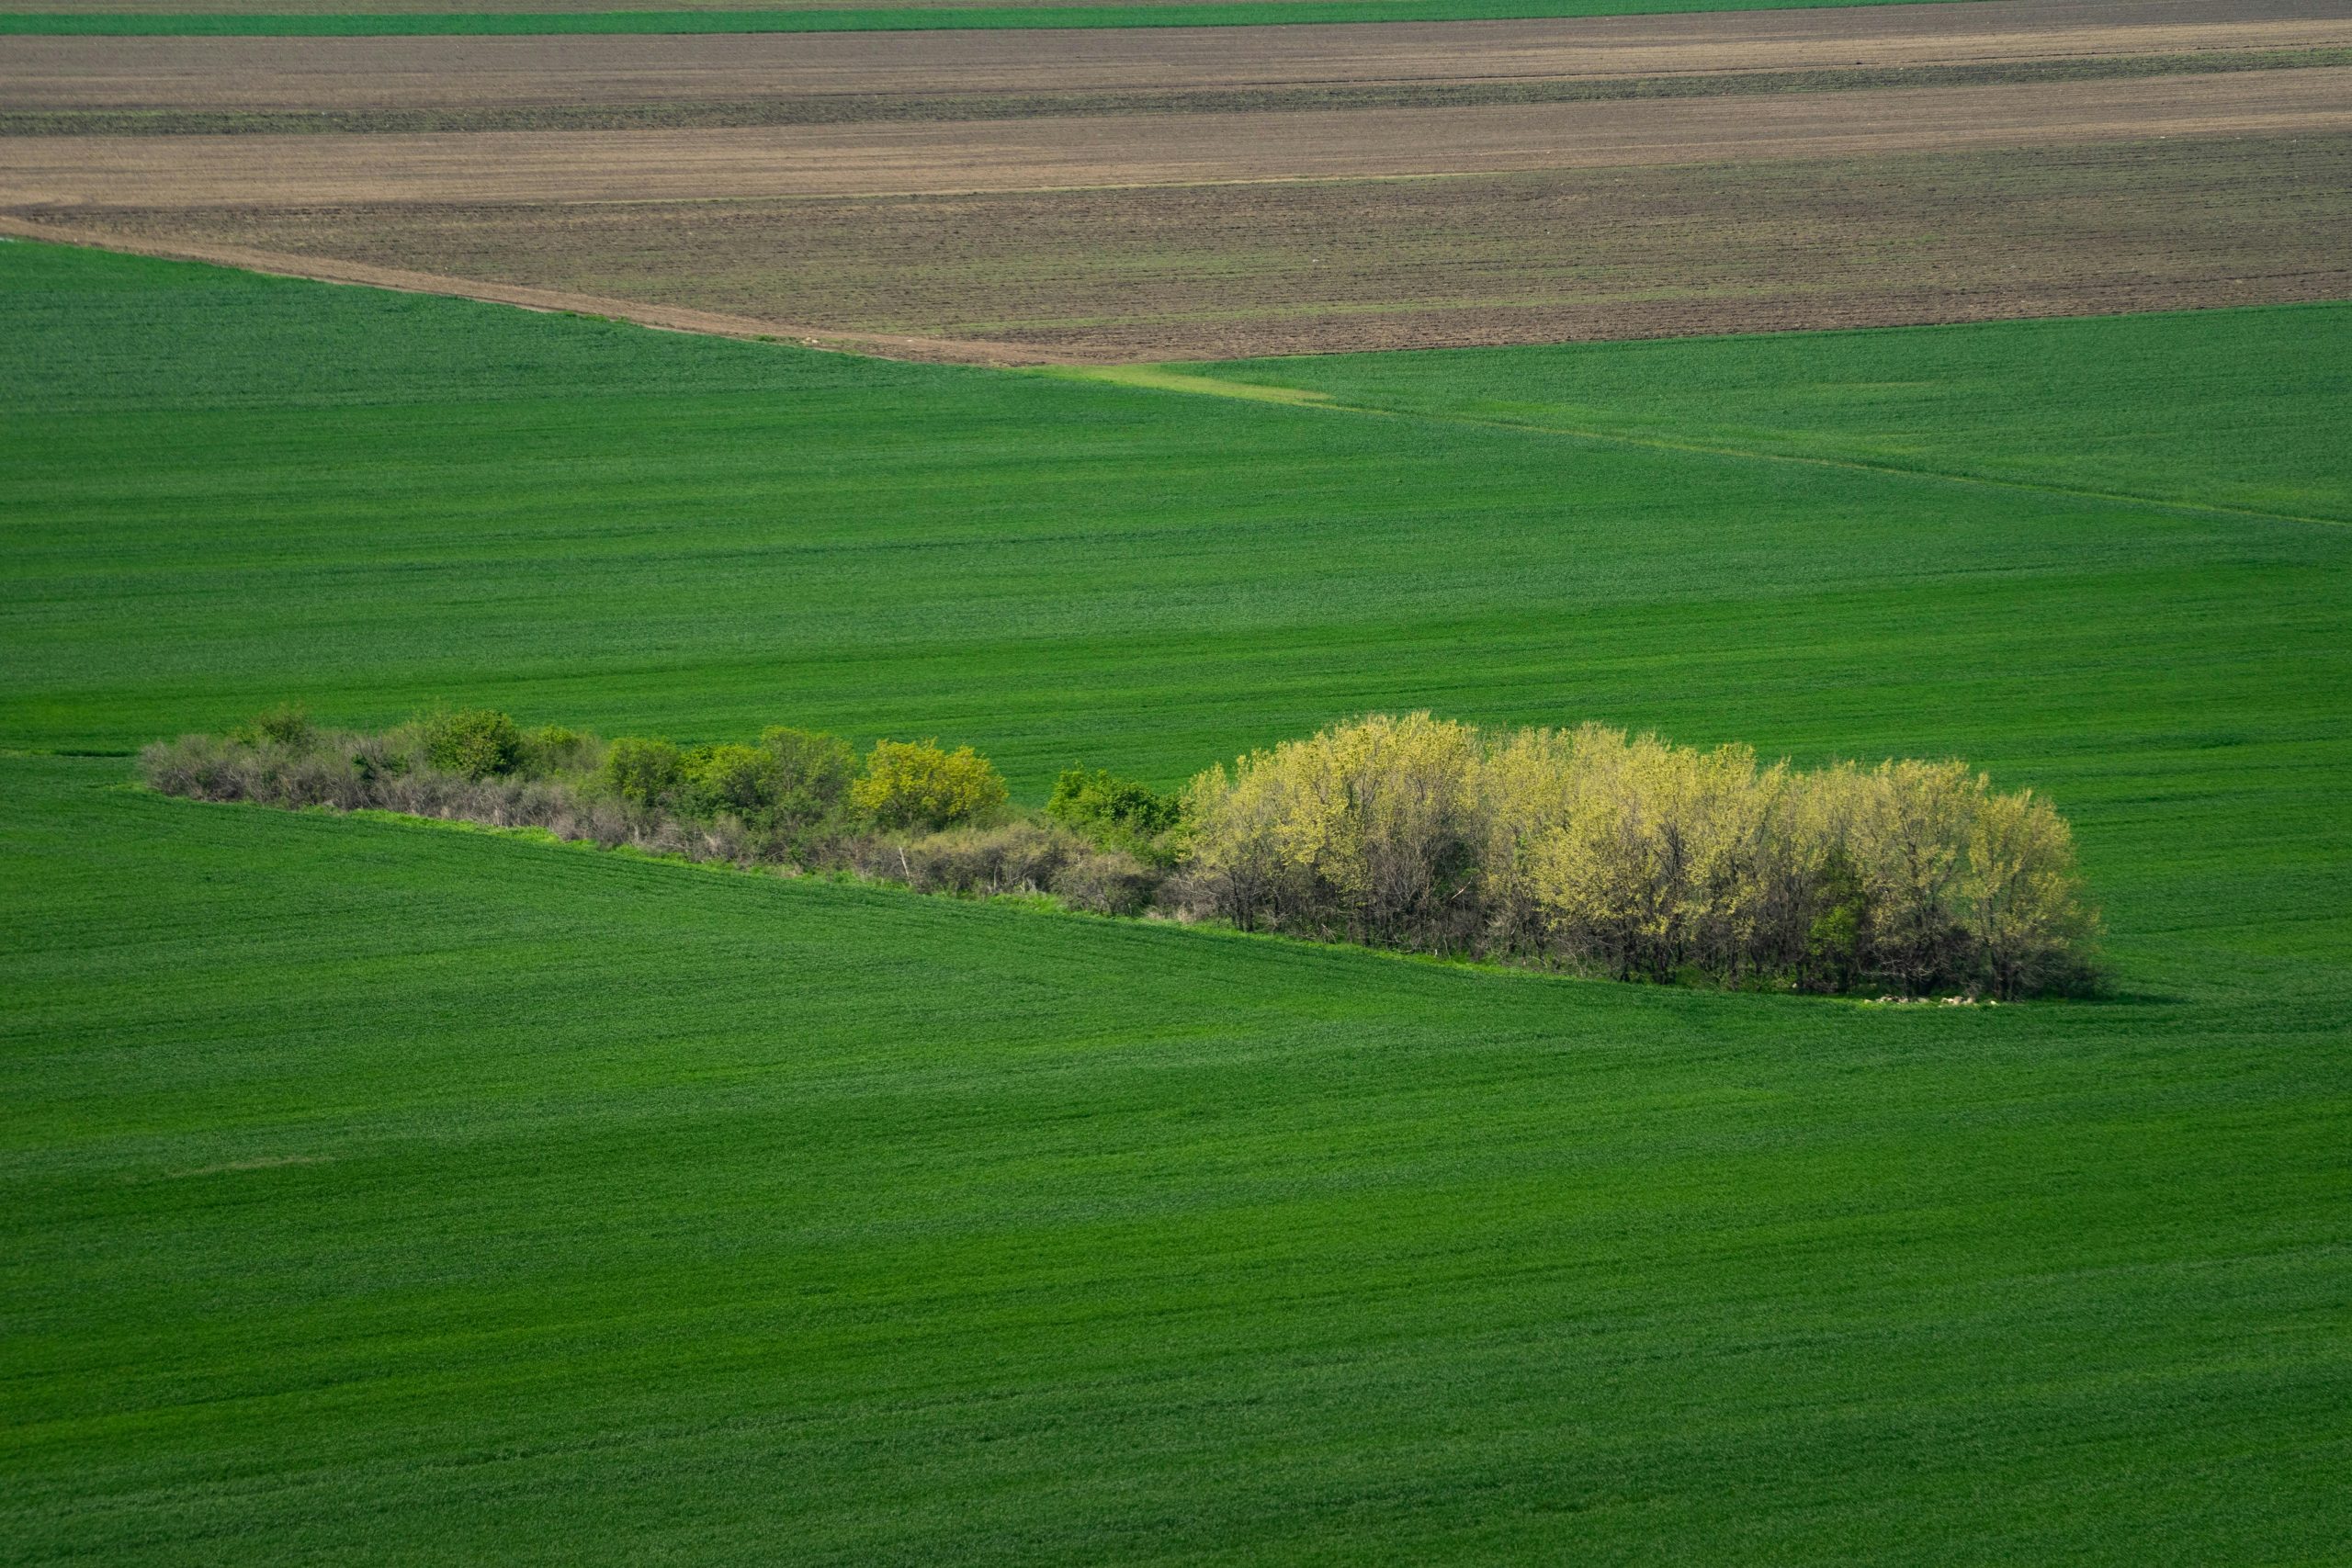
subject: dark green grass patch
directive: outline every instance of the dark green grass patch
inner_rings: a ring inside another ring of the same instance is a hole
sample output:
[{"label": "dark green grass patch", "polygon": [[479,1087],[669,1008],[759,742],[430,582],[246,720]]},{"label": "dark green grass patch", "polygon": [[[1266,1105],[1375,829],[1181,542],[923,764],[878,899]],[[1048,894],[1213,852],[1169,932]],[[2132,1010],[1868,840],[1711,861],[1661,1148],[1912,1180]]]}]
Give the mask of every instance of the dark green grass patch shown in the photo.
[{"label": "dark green grass patch", "polygon": [[2346,1132],[2352,879],[2352,529],[2342,455],[2344,308],[1786,340],[1781,399],[1748,344],[1632,344],[1535,355],[1221,369],[1392,406],[1383,415],[1069,379],[909,367],[21,244],[0,246],[0,746],[107,750],[298,698],[330,723],[379,724],[436,700],[701,739],[790,721],[975,742],[1034,800],[1073,761],[1169,784],[1188,765],[1375,705],[1516,724],[1591,717],[1817,758],[1959,753],[2066,809],[2114,936],[2116,999],[1999,1009],[1890,1009],[1503,976],[1349,952],[630,861],[506,837],[167,800],[129,789],[122,758],[0,758],[0,1554],[21,1561],[1707,1562],[2313,1562],[2341,1551],[2352,1426]]},{"label": "dark green grass patch", "polygon": [[1235,3],[1134,6],[978,6],[694,11],[338,13],[289,14],[74,12],[0,12],[0,35],[253,37],[283,36],[510,35],[901,31],[907,30],[1179,28],[1522,19],[1916,4],[1922,0],[1280,0],[1272,4]]},{"label": "dark green grass patch", "polygon": [[0,762],[6,795],[0,1286],[10,1325],[1,1515],[14,1560],[577,1562],[581,1530],[633,1560],[842,1562],[1618,1561],[2206,1561],[2324,1557],[2346,1524],[2331,1476],[2352,1456],[2342,987],[2289,964],[2262,998],[1918,1010],[1643,990],[1448,970],[1372,955],[636,862],[487,835],[172,801],[118,788],[119,763]]}]

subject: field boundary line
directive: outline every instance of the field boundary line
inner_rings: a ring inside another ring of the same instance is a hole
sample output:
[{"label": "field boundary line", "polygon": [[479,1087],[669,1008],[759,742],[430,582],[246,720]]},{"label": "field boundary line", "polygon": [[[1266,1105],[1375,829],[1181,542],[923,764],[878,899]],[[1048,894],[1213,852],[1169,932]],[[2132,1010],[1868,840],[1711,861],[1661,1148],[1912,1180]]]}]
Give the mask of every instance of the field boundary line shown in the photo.
[{"label": "field boundary line", "polygon": [[[1640,435],[1526,421],[1437,412],[1346,401],[1310,389],[1226,381],[1213,375],[1156,367],[1062,367],[1048,372],[1059,378],[1097,381],[1145,389],[1276,402],[1349,414],[1460,425],[1694,455],[1788,464],[1917,479],[2161,510],[2328,527],[2352,526],[2352,518],[2307,514],[1973,474],[1944,469],[1813,454],[1776,452],[1663,435]],[[1269,398],[1276,390],[1301,395]]]},{"label": "field boundary line", "polygon": [[1101,364],[1031,344],[940,339],[809,327],[680,308],[211,244],[150,242],[0,215],[0,234],[161,259],[188,261],[300,280],[468,299],[537,311],[616,320],[655,330],[764,342],[906,361],[1021,370],[1143,390],[1274,403],[1369,417],[1414,420],[1681,453],[1896,476],[2170,511],[2328,527],[2352,526],[2352,518],[2313,515],[1979,475],[1849,457],[1767,451],[1683,438],[1609,432],[1540,423],[1401,409],[1340,400],[1310,389],[1238,382],[1177,366],[1216,362]]},{"label": "field boundary line", "polygon": [[151,240],[0,215],[0,234],[141,256],[221,265],[263,275],[398,292],[456,298],[537,311],[612,319],[656,330],[764,342],[915,362],[954,364],[999,368],[1079,363],[1064,353],[1016,343],[974,342],[815,326],[531,287],[468,279],[329,258],[314,258],[229,245]]},{"label": "field boundary line", "polygon": [[1039,372],[1057,378],[1074,379],[1161,390],[1204,394],[1247,400],[1273,402],[1295,406],[1332,408],[1362,413],[1380,413],[1385,411],[1336,403],[1328,394],[1308,389],[1265,385],[1236,383],[1178,369],[1168,364],[1055,367]]}]

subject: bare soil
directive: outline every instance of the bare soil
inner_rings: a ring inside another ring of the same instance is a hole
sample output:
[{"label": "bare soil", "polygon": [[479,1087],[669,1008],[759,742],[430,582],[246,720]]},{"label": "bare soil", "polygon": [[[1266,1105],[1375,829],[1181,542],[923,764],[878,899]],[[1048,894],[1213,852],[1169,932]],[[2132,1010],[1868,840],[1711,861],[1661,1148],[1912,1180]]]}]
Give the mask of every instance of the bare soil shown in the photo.
[{"label": "bare soil", "polygon": [[2352,7],[2338,0],[1973,0],[1966,4],[1541,21],[1250,28],[855,34],[315,39],[12,38],[0,41],[0,106],[11,111],[464,109],[920,95],[1155,93],[1604,79],[1717,73],[1903,67],[2352,46]]},{"label": "bare soil", "polygon": [[277,206],[684,201],[854,195],[900,195],[1436,176],[1521,171],[1865,156],[1940,149],[2057,145],[2157,137],[2312,134],[2352,130],[2352,72],[2311,70],[2037,85],[1910,89],[1897,92],[1285,115],[1251,114],[687,131],[500,132],[413,136],[56,137],[0,139],[0,208]]},{"label": "bare soil", "polygon": [[1164,114],[1310,113],[1340,109],[1421,108],[1889,90],[1903,87],[2041,85],[2111,79],[2352,66],[2352,46],[2305,50],[2214,51],[2190,54],[2113,55],[1965,64],[1743,72],[1651,76],[1099,93],[837,95],[726,100],[328,110],[154,109],[13,110],[0,106],[0,138],[34,135],[444,134],[452,132],[727,129],[789,125],[847,125],[905,120],[980,120]]},{"label": "bare soil", "polygon": [[[278,16],[485,13],[554,14],[642,9],[685,12],[716,12],[793,9],[888,9],[1028,8],[1081,4],[1116,7],[1146,7],[1195,3],[1192,0],[40,0],[43,10],[92,14],[251,15]],[[1256,0],[1261,4],[1305,3],[1301,0]]]},{"label": "bare soil", "polygon": [[353,277],[350,260],[442,276],[444,291],[488,296],[483,283],[535,290],[525,302],[694,326],[646,311],[723,314],[733,331],[765,331],[908,356],[1017,363],[1187,358],[1912,323],[2343,298],[2352,288],[2352,135],[2282,139],[2137,141],[2120,144],[1386,181],[915,197],[633,205],[157,209],[51,215],[80,225],[101,221],[119,243],[252,247],[279,258],[278,269]]},{"label": "bare soil", "polygon": [[[0,40],[0,124],[44,132],[0,136],[0,217],[105,243],[263,268],[915,357],[1092,362],[1950,321],[2343,297],[2352,283],[2352,5],[2344,0],[1990,0],[1969,4],[1517,23],[1159,31],[476,39]],[[436,114],[522,129],[415,130]],[[177,116],[179,134],[129,134],[140,116]],[[312,117],[282,134],[267,116]]]}]

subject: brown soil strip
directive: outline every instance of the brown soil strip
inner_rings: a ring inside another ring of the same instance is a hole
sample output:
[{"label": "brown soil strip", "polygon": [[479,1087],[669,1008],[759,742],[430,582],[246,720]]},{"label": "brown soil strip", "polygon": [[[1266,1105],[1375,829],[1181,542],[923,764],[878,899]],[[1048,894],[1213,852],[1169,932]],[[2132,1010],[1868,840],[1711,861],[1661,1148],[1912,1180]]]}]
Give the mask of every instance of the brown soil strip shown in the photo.
[{"label": "brown soil strip", "polygon": [[496,132],[442,136],[38,137],[0,140],[0,208],[633,201],[999,191],[1301,181],[1795,159],[2188,136],[2315,134],[2352,128],[2352,95],[2341,72],[2305,70],[2032,86],[1927,88],[1887,93],[1286,115],[1138,116],[1110,119],[622,132]]},{"label": "brown soil strip", "polygon": [[[1441,179],[880,198],[582,206],[321,207],[299,210],[149,210],[57,216],[176,248],[248,246],[274,254],[273,269],[353,276],[351,263],[488,280],[576,309],[649,319],[644,305],[753,321],[823,321],[834,334],[902,334],[938,358],[998,344],[1009,357],[1112,362],[1880,325],[2277,302],[2352,297],[2352,134],[2290,139],[2180,140],[1764,164],[1580,170]],[[507,298],[472,282],[448,291]]]},{"label": "brown soil strip", "polygon": [[[888,9],[1026,8],[1082,4],[1136,8],[1195,3],[1192,0],[12,0],[13,8],[100,15],[122,14],[306,16],[312,15],[431,15],[457,13],[559,14],[637,9],[715,13],[789,9]],[[1303,0],[1258,0],[1264,4],[1306,3]]]},{"label": "brown soil strip", "polygon": [[1714,73],[1982,65],[2024,61],[2352,47],[2352,7],[2340,0],[1974,0],[1966,4],[1552,21],[1223,29],[797,35],[330,39],[9,39],[0,45],[0,103],[13,112],[315,112],[499,110],[857,97],[1271,91],[1657,77]]},{"label": "brown soil strip", "polygon": [[623,320],[662,330],[769,341],[912,361],[1009,366],[1076,363],[1067,353],[1001,342],[954,341],[888,333],[849,332],[582,293],[455,277],[334,258],[288,254],[203,241],[141,237],[113,229],[93,228],[0,215],[0,234],[89,246],[132,254],[210,263],[270,275],[474,299],[537,310]]},{"label": "brown soil strip", "polygon": [[0,111],[0,135],[192,135],[419,134],[490,131],[722,129],[783,125],[1090,117],[1115,115],[1311,112],[1333,109],[1415,108],[1880,90],[1905,87],[2031,84],[2352,66],[2352,47],[2332,49],[2086,58],[1958,65],[1474,83],[1114,94],[990,95],[827,95],[730,103],[712,101],[406,110],[296,111],[184,110]]}]

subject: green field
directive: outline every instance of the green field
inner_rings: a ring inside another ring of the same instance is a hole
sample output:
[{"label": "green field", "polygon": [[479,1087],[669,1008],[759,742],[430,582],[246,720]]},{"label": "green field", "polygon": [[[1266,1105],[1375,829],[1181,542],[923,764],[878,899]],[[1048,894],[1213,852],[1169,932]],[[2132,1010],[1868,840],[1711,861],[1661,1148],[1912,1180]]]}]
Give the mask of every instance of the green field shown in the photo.
[{"label": "green field", "polygon": [[2322,438],[2327,424],[2352,412],[2352,311],[2326,306],[1919,330],[1788,334],[1599,346],[1355,355],[1169,368],[1227,381],[1293,389],[1343,405],[1725,451],[1960,476],[2024,485],[2352,524],[2352,445]]},{"label": "green field", "polygon": [[515,11],[390,13],[0,12],[0,34],[112,36],[318,36],[627,34],[1174,28],[1505,20],[1914,4],[1926,0],[1233,0],[1208,4],[828,8],[755,10]]},{"label": "green field", "polygon": [[[2319,1562],[2344,1551],[2352,1445],[2352,569],[2346,308],[1197,367],[1160,386],[884,363],[27,244],[0,244],[0,1561],[1059,1562]],[[1797,757],[1962,754],[2066,809],[2111,929],[2117,994],[2100,1002],[1915,1010],[1585,983],[647,862],[475,832],[164,800],[128,785],[124,750],[156,734],[220,726],[281,695],[360,726],[444,698],[601,728],[715,739],[784,721],[976,743],[1031,801],[1071,761],[1172,783],[1204,761],[1374,705],[1509,724],[1601,719]],[[1176,390],[1189,376],[1307,389],[1343,409]]]}]

